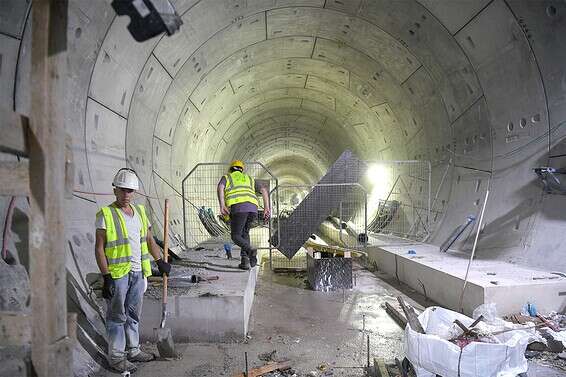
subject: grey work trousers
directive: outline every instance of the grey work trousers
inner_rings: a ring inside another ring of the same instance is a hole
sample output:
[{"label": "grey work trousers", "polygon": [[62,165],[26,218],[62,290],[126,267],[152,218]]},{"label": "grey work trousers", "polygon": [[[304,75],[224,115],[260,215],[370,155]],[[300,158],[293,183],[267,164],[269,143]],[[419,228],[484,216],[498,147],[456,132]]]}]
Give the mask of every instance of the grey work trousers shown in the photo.
[{"label": "grey work trousers", "polygon": [[234,213],[231,213],[230,217],[231,231],[231,238],[235,244],[241,248],[241,257],[246,258],[255,257],[256,249],[251,245],[249,233],[253,223],[257,218],[257,212],[238,212]]}]

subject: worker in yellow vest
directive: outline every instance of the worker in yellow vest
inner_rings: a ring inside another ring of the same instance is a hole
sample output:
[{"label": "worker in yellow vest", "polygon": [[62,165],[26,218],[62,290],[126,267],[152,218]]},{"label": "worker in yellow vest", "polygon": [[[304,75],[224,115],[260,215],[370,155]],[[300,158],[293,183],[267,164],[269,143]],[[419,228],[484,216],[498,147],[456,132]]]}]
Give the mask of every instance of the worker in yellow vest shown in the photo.
[{"label": "worker in yellow vest", "polygon": [[217,188],[218,198],[220,210],[223,216],[230,216],[231,238],[235,244],[241,248],[241,262],[238,267],[244,270],[249,270],[257,265],[257,249],[251,245],[249,233],[253,223],[257,218],[258,208],[258,200],[256,192],[261,192],[264,205],[264,219],[268,221],[270,214],[270,209],[269,194],[266,187],[256,184],[255,179],[243,172],[244,168],[244,163],[239,160],[235,160],[230,164],[229,173],[223,176],[219,182]]},{"label": "worker in yellow vest", "polygon": [[139,325],[143,295],[147,286],[147,277],[151,275],[150,253],[154,258],[159,270],[163,274],[169,274],[171,267],[169,263],[161,259],[160,249],[156,244],[152,235],[151,228],[144,206],[131,203],[134,193],[139,187],[138,177],[134,171],[124,167],[118,171],[113,180],[115,202],[101,209],[96,215],[96,238],[95,249],[96,261],[104,279],[102,295],[107,302],[106,325],[108,341],[108,360],[111,368],[119,372],[136,371],[136,366],[132,362],[146,362],[154,359],[154,355],[140,350],[139,343]]}]

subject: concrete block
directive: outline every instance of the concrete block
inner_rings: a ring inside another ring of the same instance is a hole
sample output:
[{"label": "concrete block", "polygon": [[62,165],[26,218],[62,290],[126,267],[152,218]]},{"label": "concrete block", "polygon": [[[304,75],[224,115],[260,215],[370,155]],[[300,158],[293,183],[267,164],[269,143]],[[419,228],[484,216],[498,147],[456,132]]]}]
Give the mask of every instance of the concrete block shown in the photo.
[{"label": "concrete block", "polygon": [[350,289],[353,287],[352,278],[352,258],[340,257],[330,257],[320,256],[320,253],[316,252],[312,256],[310,252],[307,255],[307,272],[309,284],[313,290],[320,291],[332,291],[338,289]]},{"label": "concrete block", "polygon": [[[209,284],[204,283],[194,289],[190,289],[187,293],[179,296],[169,295],[168,304],[168,315],[165,327],[171,328],[174,342],[210,342],[243,340],[248,331],[249,321],[259,267],[244,273],[225,273],[215,272],[214,275],[219,275],[220,279]],[[158,327],[161,319],[161,301],[145,298],[143,306],[140,334],[142,341],[154,341],[153,328]]]},{"label": "concrete block", "polygon": [[[566,305],[566,278],[544,271],[522,267],[501,261],[478,259],[472,263],[463,302],[464,314],[471,315],[474,309],[481,304],[493,302],[497,304],[498,316],[519,313],[527,302],[535,303],[539,312],[562,311]],[[367,249],[370,261],[376,262],[380,270],[400,280],[442,306],[454,310],[459,310],[459,300],[469,257],[467,253],[451,251],[442,254],[436,246],[416,243],[404,246],[372,246]],[[416,250],[416,254],[407,254],[408,249]],[[391,244],[396,240],[392,238],[384,242]]]}]

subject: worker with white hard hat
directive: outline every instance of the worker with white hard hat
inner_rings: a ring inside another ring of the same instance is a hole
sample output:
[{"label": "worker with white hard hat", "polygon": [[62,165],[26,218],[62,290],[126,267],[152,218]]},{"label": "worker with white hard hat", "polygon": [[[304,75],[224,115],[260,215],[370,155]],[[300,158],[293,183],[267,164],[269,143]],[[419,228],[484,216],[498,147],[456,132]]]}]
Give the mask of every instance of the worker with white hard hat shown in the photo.
[{"label": "worker with white hard hat", "polygon": [[257,219],[259,201],[255,192],[261,192],[264,205],[264,220],[269,219],[270,213],[270,209],[269,194],[266,187],[257,184],[254,178],[244,173],[244,163],[239,160],[234,160],[230,165],[228,174],[222,177],[217,186],[217,192],[221,215],[230,217],[231,237],[235,244],[240,247],[241,261],[238,267],[244,270],[248,270],[256,266],[257,262],[257,249],[253,247],[250,241],[249,233],[253,223]]},{"label": "worker with white hard hat", "polygon": [[96,236],[95,253],[98,266],[104,278],[102,294],[107,303],[106,326],[108,341],[108,360],[111,368],[119,372],[133,371],[137,368],[132,362],[146,362],[154,359],[154,355],[140,350],[139,343],[139,325],[143,296],[147,282],[146,278],[151,275],[150,253],[154,259],[161,274],[169,274],[171,267],[169,263],[161,259],[160,249],[156,244],[152,235],[150,223],[144,206],[132,203],[133,195],[139,188],[139,180],[134,170],[122,167],[116,174],[113,181],[115,201],[108,206],[101,208],[96,217]]}]

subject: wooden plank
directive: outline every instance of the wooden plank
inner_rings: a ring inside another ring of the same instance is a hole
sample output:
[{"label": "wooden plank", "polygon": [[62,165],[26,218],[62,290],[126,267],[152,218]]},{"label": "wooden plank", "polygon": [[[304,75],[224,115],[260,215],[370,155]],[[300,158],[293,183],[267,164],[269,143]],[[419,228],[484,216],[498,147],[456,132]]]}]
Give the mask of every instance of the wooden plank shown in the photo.
[{"label": "wooden plank", "polygon": [[0,344],[3,346],[15,346],[30,345],[32,334],[31,317],[20,312],[17,313],[13,312],[0,312]]},{"label": "wooden plank", "polygon": [[413,330],[418,332],[424,334],[425,332],[419,320],[418,319],[414,309],[406,304],[401,296],[398,296],[397,298],[404,312],[410,326]]},{"label": "wooden plank", "polygon": [[[249,377],[257,377],[276,370],[283,370],[290,369],[291,367],[290,361],[284,361],[282,362],[275,362],[269,363],[261,367],[256,368],[249,370]],[[246,377],[244,372],[234,375],[234,377]]]},{"label": "wooden plank", "polygon": [[383,359],[374,359],[374,368],[375,376],[378,377],[390,377],[388,370]]},{"label": "wooden plank", "polygon": [[0,152],[4,152],[11,153],[22,156],[27,156],[26,138],[25,135],[27,127],[28,119],[24,116],[7,109],[0,107],[0,135],[3,135],[0,139]]},{"label": "wooden plank", "polygon": [[29,165],[27,161],[0,161],[0,196],[4,195],[7,196],[28,196],[30,192],[29,173]]},{"label": "wooden plank", "polygon": [[400,313],[395,307],[389,303],[385,301],[386,311],[402,329],[405,329],[407,324],[407,320],[405,316]]},{"label": "wooden plank", "polygon": [[65,114],[67,83],[67,59],[66,48],[68,0],[34,0],[31,15],[31,80],[33,84],[29,128],[26,135],[29,152],[30,187],[29,240],[32,322],[32,363],[38,377],[72,377],[72,343],[67,326],[66,255],[65,238],[61,236],[65,231],[64,204],[65,180]]}]

